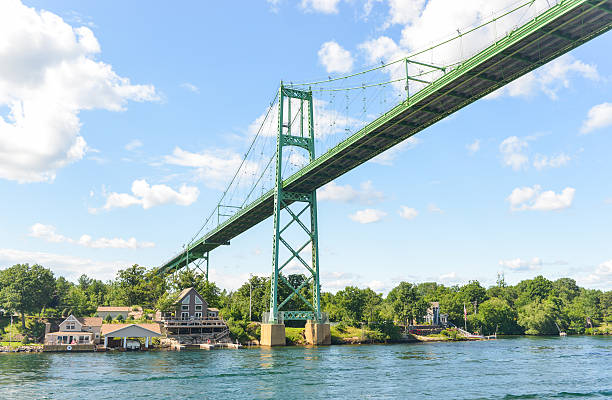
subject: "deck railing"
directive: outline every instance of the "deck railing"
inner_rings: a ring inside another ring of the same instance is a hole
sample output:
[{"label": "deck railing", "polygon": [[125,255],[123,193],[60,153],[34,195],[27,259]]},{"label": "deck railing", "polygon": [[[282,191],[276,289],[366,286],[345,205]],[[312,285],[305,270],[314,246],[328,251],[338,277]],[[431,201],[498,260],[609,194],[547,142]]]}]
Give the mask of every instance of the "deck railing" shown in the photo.
[{"label": "deck railing", "polygon": [[161,321],[162,321],[165,327],[204,327],[215,327],[213,326],[225,327],[226,325],[225,321],[220,317],[213,317],[193,318],[185,319],[170,317],[162,317]]}]

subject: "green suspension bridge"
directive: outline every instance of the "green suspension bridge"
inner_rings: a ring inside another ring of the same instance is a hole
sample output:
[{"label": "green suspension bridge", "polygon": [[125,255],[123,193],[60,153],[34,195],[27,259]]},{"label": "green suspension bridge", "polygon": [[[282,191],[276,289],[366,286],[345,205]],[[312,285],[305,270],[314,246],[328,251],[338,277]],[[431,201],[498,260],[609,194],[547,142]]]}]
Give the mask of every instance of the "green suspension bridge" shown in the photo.
[{"label": "green suspension bridge", "polygon": [[[263,322],[278,323],[294,319],[320,321],[324,319],[320,307],[319,263],[316,190],[338,177],[395,146],[400,146],[420,131],[612,28],[612,0],[532,0],[501,12],[487,21],[431,46],[388,62],[383,61],[367,70],[348,75],[301,83],[283,82],[266,111],[251,128],[252,142],[239,167],[215,208],[199,230],[181,251],[158,268],[158,274],[165,276],[189,265],[204,269],[207,280],[210,252],[273,215],[273,243],[270,310]],[[301,267],[308,278],[296,287],[280,272]],[[285,310],[291,298],[302,301],[302,310]],[[288,287],[290,294],[282,300],[279,295],[280,284]]]}]

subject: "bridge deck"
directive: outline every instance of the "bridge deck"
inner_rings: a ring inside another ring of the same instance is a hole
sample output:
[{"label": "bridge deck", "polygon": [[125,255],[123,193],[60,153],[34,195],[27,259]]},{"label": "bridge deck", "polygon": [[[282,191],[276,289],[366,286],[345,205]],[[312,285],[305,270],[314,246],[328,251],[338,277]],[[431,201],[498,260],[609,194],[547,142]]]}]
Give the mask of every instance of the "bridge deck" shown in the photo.
[{"label": "bridge deck", "polygon": [[[320,187],[449,115],[555,58],[604,33],[612,28],[612,0],[565,0],[482,51],[413,96],[408,101],[404,101],[351,136],[284,181],[283,186],[286,191],[308,192]],[[269,191],[208,233],[168,261],[157,270],[162,275],[184,266],[188,257],[192,261],[254,226],[273,214],[273,192]]]}]

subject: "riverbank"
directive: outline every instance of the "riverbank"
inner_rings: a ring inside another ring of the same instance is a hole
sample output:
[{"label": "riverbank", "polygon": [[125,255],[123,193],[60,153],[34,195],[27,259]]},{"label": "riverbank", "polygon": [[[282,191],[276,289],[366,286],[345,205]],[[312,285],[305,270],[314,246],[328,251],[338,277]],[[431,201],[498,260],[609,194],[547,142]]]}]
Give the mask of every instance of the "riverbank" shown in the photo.
[{"label": "riverbank", "polygon": [[43,352],[43,344],[33,344],[25,345],[18,342],[0,342],[0,353],[13,352],[29,353],[36,352]]}]

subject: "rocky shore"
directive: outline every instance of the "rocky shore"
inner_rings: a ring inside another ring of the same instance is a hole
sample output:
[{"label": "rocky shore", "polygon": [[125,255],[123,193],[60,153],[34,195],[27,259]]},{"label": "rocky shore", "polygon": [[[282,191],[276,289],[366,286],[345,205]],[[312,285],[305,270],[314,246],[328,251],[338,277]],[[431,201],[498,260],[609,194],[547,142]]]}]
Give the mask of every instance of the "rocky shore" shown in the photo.
[{"label": "rocky shore", "polygon": [[28,352],[26,353],[35,352],[41,352],[43,351],[43,347],[39,345],[21,345],[23,346],[16,347],[4,346],[0,346],[0,353],[5,352]]}]

